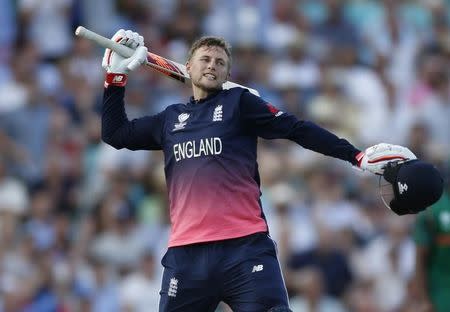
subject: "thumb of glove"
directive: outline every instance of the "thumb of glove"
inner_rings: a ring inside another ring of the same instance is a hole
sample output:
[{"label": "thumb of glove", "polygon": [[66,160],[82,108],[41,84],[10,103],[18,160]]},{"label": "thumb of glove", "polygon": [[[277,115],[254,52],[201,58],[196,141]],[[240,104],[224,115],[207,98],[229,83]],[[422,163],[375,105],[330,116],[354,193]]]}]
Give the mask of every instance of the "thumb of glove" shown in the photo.
[{"label": "thumb of glove", "polygon": [[144,64],[147,59],[147,56],[148,50],[145,46],[142,46],[138,47],[131,58],[132,58],[131,62],[129,63],[127,67],[129,71],[133,71],[134,70],[143,64]]}]

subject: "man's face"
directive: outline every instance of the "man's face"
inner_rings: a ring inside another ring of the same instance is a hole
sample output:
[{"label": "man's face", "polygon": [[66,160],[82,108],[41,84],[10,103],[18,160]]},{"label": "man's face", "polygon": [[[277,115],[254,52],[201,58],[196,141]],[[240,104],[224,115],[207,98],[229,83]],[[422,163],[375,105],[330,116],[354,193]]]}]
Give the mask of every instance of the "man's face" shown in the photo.
[{"label": "man's face", "polygon": [[230,66],[228,57],[226,53],[222,48],[215,46],[203,46],[196,50],[191,58],[186,64],[187,70],[195,87],[197,87],[205,91],[211,91],[221,89],[224,82],[228,79]]}]

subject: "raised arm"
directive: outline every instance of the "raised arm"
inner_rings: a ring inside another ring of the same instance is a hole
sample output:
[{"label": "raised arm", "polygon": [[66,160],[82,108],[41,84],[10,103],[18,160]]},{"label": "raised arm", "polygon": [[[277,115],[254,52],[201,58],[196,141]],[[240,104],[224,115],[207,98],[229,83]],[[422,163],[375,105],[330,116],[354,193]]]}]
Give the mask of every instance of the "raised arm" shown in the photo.
[{"label": "raised arm", "polygon": [[105,88],[103,101],[102,114],[102,140],[106,143],[118,149],[125,148],[132,150],[137,150],[141,149],[148,150],[158,150],[162,149],[162,134],[163,132],[165,111],[153,116],[147,116],[129,121],[125,113],[124,100],[125,87],[110,86]]},{"label": "raised arm", "polygon": [[127,77],[130,72],[137,68],[145,62],[147,55],[147,49],[144,45],[143,37],[136,33],[129,31],[125,31],[121,29],[111,39],[115,41],[135,50],[134,54],[130,57],[126,58],[113,51],[106,48],[103,59],[102,66],[106,71],[105,87],[102,110],[102,140],[117,149],[126,148],[133,150],[142,149],[162,149],[162,136],[164,124],[164,112],[153,116],[149,116],[129,121],[126,115],[124,105],[124,100],[125,86],[127,82]]}]

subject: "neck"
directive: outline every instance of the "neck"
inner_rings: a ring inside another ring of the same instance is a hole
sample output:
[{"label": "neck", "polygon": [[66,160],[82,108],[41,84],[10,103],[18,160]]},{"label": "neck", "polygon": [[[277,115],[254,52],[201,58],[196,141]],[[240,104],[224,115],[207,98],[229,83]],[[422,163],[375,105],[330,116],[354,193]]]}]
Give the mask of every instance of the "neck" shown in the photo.
[{"label": "neck", "polygon": [[207,97],[207,96],[212,93],[206,90],[202,89],[201,89],[195,86],[193,86],[193,92],[194,100],[198,101]]},{"label": "neck", "polygon": [[195,101],[198,101],[204,99],[210,95],[216,93],[221,90],[217,89],[207,89],[201,88],[193,84],[192,83],[193,97]]}]

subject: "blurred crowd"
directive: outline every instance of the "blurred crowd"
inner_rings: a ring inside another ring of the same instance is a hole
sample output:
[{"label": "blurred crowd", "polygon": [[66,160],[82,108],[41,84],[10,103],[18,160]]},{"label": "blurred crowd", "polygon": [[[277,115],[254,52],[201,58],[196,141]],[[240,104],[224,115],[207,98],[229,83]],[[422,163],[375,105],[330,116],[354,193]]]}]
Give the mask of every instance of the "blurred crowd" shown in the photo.
[{"label": "blurred crowd", "polygon": [[[160,261],[167,247],[168,216],[162,152],[116,150],[101,141],[100,113],[103,90],[102,49],[91,42],[74,37],[74,29],[80,24],[110,38],[120,28],[135,30],[144,36],[146,45],[153,52],[182,63],[192,41],[204,34],[224,36],[233,46],[232,81],[258,89],[263,98],[279,108],[316,123],[347,139],[360,149],[382,142],[406,145],[419,157],[435,164],[448,180],[450,157],[450,93],[449,84],[450,30],[450,1],[446,0],[165,0],[0,0],[0,312],[20,311],[157,311],[162,268]],[[262,180],[262,200],[272,237],[276,240],[293,311],[306,311],[315,302],[322,312],[332,311],[377,312],[414,311],[415,246],[411,236],[415,216],[397,217],[382,204],[378,192],[379,178],[354,170],[349,164],[308,151],[290,141],[260,141],[258,158]],[[188,101],[190,88],[146,68],[130,74],[126,97],[126,111],[130,119],[160,111],[169,104]],[[229,311],[224,304],[218,310]]]}]

